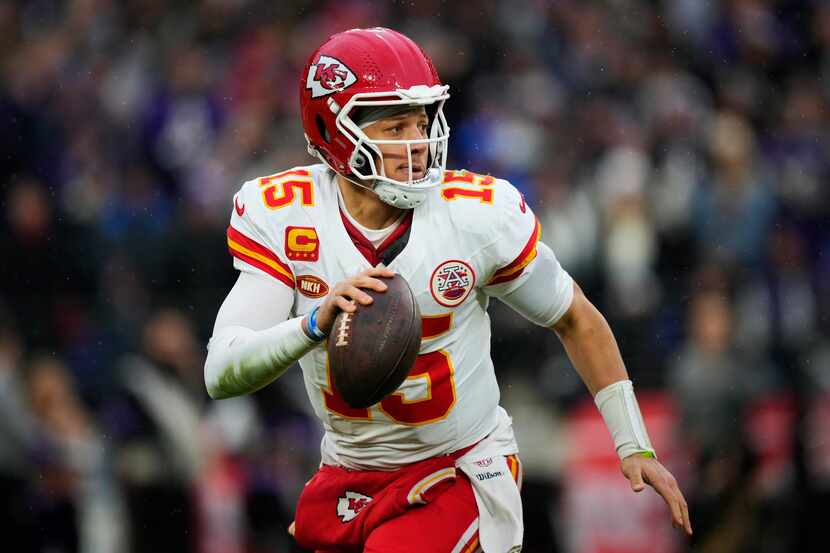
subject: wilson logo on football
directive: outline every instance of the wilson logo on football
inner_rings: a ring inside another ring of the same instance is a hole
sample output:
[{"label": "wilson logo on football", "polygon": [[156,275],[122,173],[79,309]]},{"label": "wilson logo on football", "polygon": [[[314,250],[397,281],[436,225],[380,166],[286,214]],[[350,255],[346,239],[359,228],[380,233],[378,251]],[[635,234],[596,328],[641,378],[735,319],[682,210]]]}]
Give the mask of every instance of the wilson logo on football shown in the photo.
[{"label": "wilson logo on football", "polygon": [[346,490],[345,496],[338,498],[337,510],[337,514],[344,523],[352,520],[371,502],[373,498],[369,496],[360,493]]},{"label": "wilson logo on football", "polygon": [[328,294],[329,288],[328,286],[324,281],[318,277],[313,275],[301,275],[296,277],[296,286],[299,292],[305,296],[311,298],[320,298]]},{"label": "wilson logo on football", "polygon": [[330,94],[341,91],[355,83],[357,79],[354,73],[344,64],[338,60],[329,56],[321,55],[317,63],[311,66],[307,77],[306,88],[312,90],[312,98],[318,98]]},{"label": "wilson logo on football", "polygon": [[434,299],[444,307],[455,307],[462,303],[467,297],[475,285],[475,273],[469,264],[459,260],[449,260],[439,265],[432,273],[430,287]]}]

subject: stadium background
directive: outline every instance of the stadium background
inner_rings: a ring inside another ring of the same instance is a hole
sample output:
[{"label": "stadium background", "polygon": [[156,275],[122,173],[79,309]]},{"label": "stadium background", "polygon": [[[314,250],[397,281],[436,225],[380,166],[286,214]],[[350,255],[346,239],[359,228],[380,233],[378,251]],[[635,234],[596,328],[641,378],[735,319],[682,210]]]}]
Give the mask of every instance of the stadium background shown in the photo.
[{"label": "stadium background", "polygon": [[792,0],[424,1],[297,1],[213,0],[196,4],[155,0],[30,1],[0,3],[0,227],[0,528],[17,552],[266,553],[294,550],[286,533],[297,493],[318,462],[319,428],[311,418],[297,370],[252,397],[211,403],[204,392],[201,369],[216,310],[236,277],[224,241],[233,192],[248,178],[308,162],[298,116],[297,80],[306,57],[329,34],[356,26],[386,25],[411,35],[432,55],[444,81],[450,84],[451,167],[503,175],[523,191],[542,222],[544,239],[608,317],[615,330],[662,459],[676,473],[691,505],[695,536],[688,544],[671,527],[663,504],[651,491],[634,496],[618,471],[610,440],[555,338],[495,304],[493,352],[506,406],[514,414],[525,465],[527,552],[826,552],[824,533],[830,489],[830,314],[828,98],[830,87],[830,3]]}]

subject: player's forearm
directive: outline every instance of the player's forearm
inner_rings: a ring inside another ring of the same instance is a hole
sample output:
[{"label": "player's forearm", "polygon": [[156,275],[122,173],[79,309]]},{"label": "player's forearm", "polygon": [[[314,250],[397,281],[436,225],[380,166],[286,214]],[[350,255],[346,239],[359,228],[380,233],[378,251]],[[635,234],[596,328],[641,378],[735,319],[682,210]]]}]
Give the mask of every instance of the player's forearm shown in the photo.
[{"label": "player's forearm", "polygon": [[603,316],[584,295],[575,283],[574,297],[568,311],[552,327],[559,337],[574,367],[593,396],[599,391],[614,382],[629,379],[616,341],[608,323]]},{"label": "player's forearm", "polygon": [[552,327],[560,338],[575,368],[590,391],[610,433],[620,460],[635,454],[655,455],[643,418],[614,336],[606,320],[575,284],[575,292],[572,305],[563,317]]},{"label": "player's forearm", "polygon": [[261,331],[256,331],[240,326],[231,326],[218,329],[208,344],[208,355],[205,365],[205,382],[209,395],[215,400],[250,393],[263,387],[282,375],[285,370],[320,343],[309,338],[302,327],[301,318],[293,318]]}]

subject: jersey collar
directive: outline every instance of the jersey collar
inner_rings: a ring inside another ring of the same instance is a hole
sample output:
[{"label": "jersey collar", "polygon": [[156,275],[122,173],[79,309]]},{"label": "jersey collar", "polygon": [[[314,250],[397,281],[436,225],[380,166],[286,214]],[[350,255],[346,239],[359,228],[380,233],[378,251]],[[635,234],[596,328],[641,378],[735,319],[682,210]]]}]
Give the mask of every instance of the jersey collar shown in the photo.
[{"label": "jersey collar", "polygon": [[358,250],[373,267],[383,263],[388,266],[392,261],[405,247],[409,239],[413,217],[413,210],[408,211],[398,226],[377,248],[354,226],[344,212],[342,207],[339,207],[340,216],[344,226],[352,242]]}]

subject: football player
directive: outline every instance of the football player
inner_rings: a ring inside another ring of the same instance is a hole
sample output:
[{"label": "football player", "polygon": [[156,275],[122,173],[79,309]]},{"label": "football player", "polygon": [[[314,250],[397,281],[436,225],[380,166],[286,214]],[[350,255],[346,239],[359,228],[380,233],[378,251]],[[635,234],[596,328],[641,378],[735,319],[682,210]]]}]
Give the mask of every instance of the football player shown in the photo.
[{"label": "football player", "polygon": [[[667,502],[674,525],[691,533],[687,506],[674,478],[657,460],[610,326],[539,238],[540,228],[532,211],[511,183],[486,175],[445,169],[449,128],[442,109],[450,94],[427,55],[410,39],[388,28],[354,29],[332,36],[311,55],[299,83],[302,120],[310,152],[319,162],[246,182],[235,196],[227,242],[240,276],[219,310],[205,366],[206,387],[213,399],[245,394],[266,386],[299,360],[308,396],[326,431],[321,446],[321,467],[302,491],[291,532],[302,546],[322,551],[519,551],[522,543],[521,463],[509,416],[499,405],[499,392],[489,351],[490,327],[486,305],[495,296],[530,320],[555,332],[594,399],[613,438],[623,471],[635,492],[650,484]],[[402,275],[412,287],[423,317],[423,337],[417,362],[398,391],[365,410],[349,407],[331,383],[324,344],[337,313],[372,303],[366,290],[385,291],[384,276]]]}]

